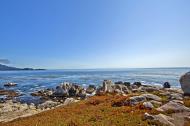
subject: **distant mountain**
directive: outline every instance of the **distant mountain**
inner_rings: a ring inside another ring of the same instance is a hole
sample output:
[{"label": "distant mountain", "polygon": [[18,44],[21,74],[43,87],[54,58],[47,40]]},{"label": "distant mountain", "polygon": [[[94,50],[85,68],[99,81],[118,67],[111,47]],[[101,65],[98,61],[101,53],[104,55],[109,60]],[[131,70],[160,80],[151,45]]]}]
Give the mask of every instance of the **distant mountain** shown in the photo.
[{"label": "distant mountain", "polygon": [[0,64],[0,71],[7,71],[20,70],[46,70],[44,69],[40,69],[26,68],[20,68],[12,67]]}]

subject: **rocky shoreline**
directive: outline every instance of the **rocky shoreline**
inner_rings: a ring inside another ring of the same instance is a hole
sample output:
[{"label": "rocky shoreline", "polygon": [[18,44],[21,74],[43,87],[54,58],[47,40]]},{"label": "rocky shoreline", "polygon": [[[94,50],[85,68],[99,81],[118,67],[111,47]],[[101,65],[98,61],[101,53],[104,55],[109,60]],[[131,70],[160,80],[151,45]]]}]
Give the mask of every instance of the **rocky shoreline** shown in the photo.
[{"label": "rocky shoreline", "polygon": [[[111,107],[133,106],[142,105],[143,108],[157,111],[157,115],[153,115],[148,113],[144,113],[143,120],[150,120],[157,121],[165,125],[178,126],[179,121],[180,119],[181,124],[185,123],[186,121],[190,121],[190,98],[187,94],[184,90],[177,88],[171,88],[169,83],[167,82],[163,84],[163,87],[157,86],[144,85],[139,82],[136,82],[132,84],[128,82],[123,82],[121,81],[113,83],[111,80],[103,80],[102,86],[98,87],[91,85],[86,89],[76,84],[67,82],[62,83],[54,89],[47,89],[34,92],[31,95],[35,97],[39,97],[46,102],[39,104],[24,104],[10,99],[0,103],[0,122],[8,122],[18,118],[23,117],[29,116],[40,113],[47,110],[54,109],[61,106],[65,106],[79,101],[88,99],[95,95],[98,96],[103,96],[107,94],[116,95],[123,96],[121,97],[126,97],[125,100],[118,101],[113,103]],[[12,97],[18,96],[19,94],[13,91],[5,90],[0,90],[0,94],[6,95]],[[188,76],[184,76],[180,80],[184,88],[185,83],[190,83],[186,81]],[[186,87],[185,91],[189,91]]]}]

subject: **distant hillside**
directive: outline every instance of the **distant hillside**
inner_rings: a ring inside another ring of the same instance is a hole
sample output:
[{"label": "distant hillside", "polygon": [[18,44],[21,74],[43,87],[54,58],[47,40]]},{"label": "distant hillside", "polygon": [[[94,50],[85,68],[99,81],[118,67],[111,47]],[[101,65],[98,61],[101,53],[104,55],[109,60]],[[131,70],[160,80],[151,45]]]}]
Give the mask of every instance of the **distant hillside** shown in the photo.
[{"label": "distant hillside", "polygon": [[44,69],[40,69],[26,68],[20,68],[12,67],[0,64],[0,71],[6,71],[19,70],[46,70]]}]

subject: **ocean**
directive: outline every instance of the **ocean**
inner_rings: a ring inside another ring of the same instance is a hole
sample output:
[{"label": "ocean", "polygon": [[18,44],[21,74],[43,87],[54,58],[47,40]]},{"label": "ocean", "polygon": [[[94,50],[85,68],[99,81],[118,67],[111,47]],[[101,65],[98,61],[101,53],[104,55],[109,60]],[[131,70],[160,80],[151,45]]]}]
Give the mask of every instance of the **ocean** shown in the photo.
[{"label": "ocean", "polygon": [[[102,84],[102,81],[108,79],[114,81],[124,81],[133,83],[134,82],[139,81],[143,83],[143,84],[156,85],[162,85],[166,81],[170,83],[172,87],[180,87],[179,79],[181,75],[189,71],[190,71],[190,68],[138,68],[134,69],[130,68],[132,69],[99,69],[77,70],[56,70],[34,71],[0,71],[0,88],[15,90],[21,93],[23,95],[19,97],[22,101],[28,100],[26,101],[36,99],[33,97],[31,97],[30,93],[43,89],[48,88],[54,88],[62,82],[66,82],[65,81],[69,82],[76,83],[83,86],[83,87],[87,87],[88,85],[93,84],[98,86]],[[3,86],[3,84],[9,82],[13,82],[18,84],[17,86],[13,87],[7,88]]]}]

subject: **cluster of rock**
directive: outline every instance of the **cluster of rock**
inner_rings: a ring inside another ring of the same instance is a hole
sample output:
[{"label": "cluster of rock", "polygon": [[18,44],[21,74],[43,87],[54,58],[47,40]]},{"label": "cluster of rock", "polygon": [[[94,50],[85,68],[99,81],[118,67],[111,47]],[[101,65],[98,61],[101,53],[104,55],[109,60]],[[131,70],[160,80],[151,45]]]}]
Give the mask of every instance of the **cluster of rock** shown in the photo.
[{"label": "cluster of rock", "polygon": [[[125,106],[135,106],[139,104],[143,105],[144,107],[145,108],[150,109],[154,109],[158,112],[160,112],[160,114],[156,115],[151,115],[147,113],[145,113],[145,119],[148,119],[158,121],[166,125],[174,126],[178,123],[180,123],[175,120],[179,120],[179,118],[183,119],[184,120],[188,118],[189,120],[190,118],[190,108],[185,106],[183,100],[187,97],[189,100],[190,98],[186,96],[189,93],[186,91],[190,91],[190,88],[187,88],[190,84],[188,79],[184,77],[181,78],[183,79],[179,81],[185,83],[186,81],[186,90],[182,90],[178,88],[171,88],[170,84],[167,82],[163,84],[163,87],[155,86],[142,85],[140,82],[136,82],[133,84],[121,82],[116,82],[115,84],[111,81],[106,79],[103,83],[102,87],[98,88],[96,94],[98,95],[102,95],[107,92],[108,93],[115,93],[123,95],[132,94],[136,96],[132,96],[125,100],[120,102],[121,103],[115,103],[112,105],[116,107]],[[170,116],[167,116],[161,113],[166,113],[169,112],[173,114]],[[172,115],[176,114],[173,118]],[[183,125],[183,122],[181,122],[181,125]],[[165,99],[162,98],[164,97]],[[188,84],[187,83],[188,80]]]},{"label": "cluster of rock", "polygon": [[56,101],[61,101],[67,98],[74,98],[79,100],[81,99],[85,99],[87,96],[95,94],[96,90],[96,87],[93,85],[88,85],[90,86],[86,89],[83,88],[83,87],[76,84],[65,82],[63,83],[62,83],[54,89],[47,89],[38,91],[31,94],[33,96],[40,96],[44,99],[50,99]]},{"label": "cluster of rock", "polygon": [[43,103],[35,105],[36,104],[30,103],[32,104],[21,103],[17,101],[9,100],[4,101],[6,102],[0,103],[0,122],[6,122],[11,121],[18,118],[23,117],[30,116],[47,110],[54,109],[56,107],[63,106],[76,102],[78,102],[78,100],[76,100],[73,98],[67,98],[63,101],[61,102],[51,101],[53,100],[48,100]]},{"label": "cluster of rock", "polygon": [[35,108],[37,107],[33,104],[27,105],[28,104],[23,104],[19,102],[15,102],[11,100],[8,100],[3,103],[0,103],[0,122],[5,122],[13,120],[19,117],[23,117],[32,115],[40,112],[40,110]]},{"label": "cluster of rock", "polygon": [[0,98],[0,103],[2,103],[6,101],[7,100],[9,100],[15,97],[17,97],[21,95],[21,94],[13,90],[10,90],[0,89],[0,96],[4,96],[6,98]]}]

